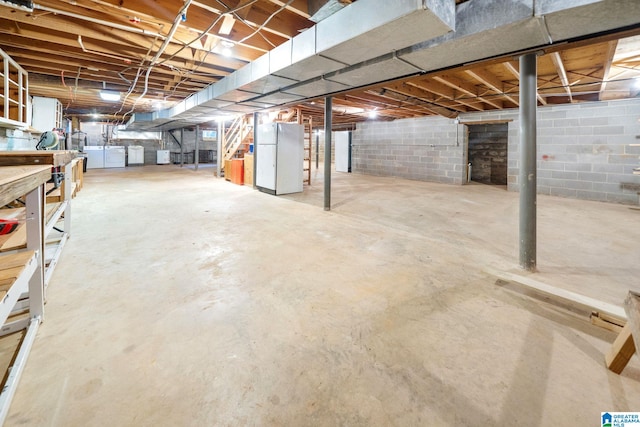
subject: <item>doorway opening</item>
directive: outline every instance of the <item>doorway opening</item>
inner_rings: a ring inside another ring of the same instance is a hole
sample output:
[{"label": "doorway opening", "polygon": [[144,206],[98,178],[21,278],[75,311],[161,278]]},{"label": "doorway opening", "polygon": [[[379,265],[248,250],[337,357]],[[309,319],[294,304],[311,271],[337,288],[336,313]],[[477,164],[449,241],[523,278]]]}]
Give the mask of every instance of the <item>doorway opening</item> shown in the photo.
[{"label": "doorway opening", "polygon": [[471,168],[470,181],[491,185],[507,186],[508,144],[508,123],[494,123],[486,124],[468,125],[468,160]]}]

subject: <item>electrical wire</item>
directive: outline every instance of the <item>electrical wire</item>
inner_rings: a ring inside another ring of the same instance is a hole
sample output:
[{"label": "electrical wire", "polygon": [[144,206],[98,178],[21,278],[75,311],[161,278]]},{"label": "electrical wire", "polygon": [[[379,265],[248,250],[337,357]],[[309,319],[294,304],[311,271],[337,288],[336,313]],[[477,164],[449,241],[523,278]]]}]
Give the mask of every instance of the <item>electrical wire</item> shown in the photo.
[{"label": "electrical wire", "polygon": [[123,119],[134,111],[137,104],[146,94],[148,90],[149,76],[155,64],[173,38],[182,19],[192,1],[193,0],[186,0],[185,3],[178,13],[170,30],[168,35],[163,42],[163,43],[150,62],[145,77],[144,91],[134,102],[130,111],[129,111],[123,115]]},{"label": "electrical wire", "polygon": [[[230,13],[234,15],[237,20],[244,24],[252,30],[258,27],[252,24],[251,24],[243,18],[236,12],[227,12],[225,13]],[[259,34],[262,38],[264,40],[270,45],[274,48],[277,47],[274,43],[269,40],[264,34],[260,33]],[[217,2],[223,6],[228,10],[232,9],[222,1],[220,0],[216,0]]]},{"label": "electrical wire", "polygon": [[[270,15],[253,33],[234,43],[239,44],[254,36],[255,34],[260,32],[270,21],[270,20],[287,7],[292,4],[294,0],[290,0],[285,4],[284,4],[277,10]],[[171,94],[175,93],[178,87],[188,79],[181,79],[174,87]],[[207,52],[204,57],[200,62],[192,71],[194,71],[198,69],[204,61],[210,52]],[[245,7],[253,3],[249,3],[240,7],[236,8],[236,10],[240,10],[243,7]],[[219,21],[223,17],[220,15],[215,22]],[[235,13],[234,11],[230,11],[226,13]],[[225,4],[218,0],[218,2],[224,5]],[[210,26],[211,29],[215,23]],[[209,31],[207,30],[205,33]]]},{"label": "electrical wire", "polygon": [[238,41],[237,43],[242,43],[252,37],[257,33],[263,29],[270,21],[271,19],[287,7],[291,5],[292,4],[294,0],[290,0],[285,4],[284,4],[277,10],[272,14],[251,34]]},{"label": "electrical wire", "polygon": [[[223,18],[221,13],[204,31],[203,29],[199,36],[189,42],[185,43],[180,49],[170,56],[164,60],[158,64],[163,64],[177,56],[181,52],[190,45],[200,40],[211,31],[216,24]],[[252,5],[259,0],[252,0],[252,1],[232,9],[228,9],[225,13],[234,13],[242,9]]]}]

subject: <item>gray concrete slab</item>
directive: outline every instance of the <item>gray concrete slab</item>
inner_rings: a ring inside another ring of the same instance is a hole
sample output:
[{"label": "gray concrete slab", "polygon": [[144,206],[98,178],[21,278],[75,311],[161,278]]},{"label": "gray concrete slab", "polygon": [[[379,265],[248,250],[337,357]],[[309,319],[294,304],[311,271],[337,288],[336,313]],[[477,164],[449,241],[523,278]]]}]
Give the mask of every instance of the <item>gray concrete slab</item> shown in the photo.
[{"label": "gray concrete slab", "polygon": [[[484,272],[489,268],[518,272],[517,194],[484,185],[454,186],[398,179],[333,173],[332,212],[323,212],[321,176],[302,194],[274,197],[212,177],[212,169],[195,171],[170,165],[115,170],[90,170],[83,190],[74,201],[73,232],[49,288],[45,322],[40,329],[6,424],[47,426],[268,425],[278,426],[545,425],[590,426],[599,423],[600,411],[637,410],[640,399],[640,362],[636,356],[620,377],[606,370],[603,359],[615,336],[574,314],[495,285],[495,277]],[[621,305],[629,288],[638,289],[640,245],[639,211],[620,205],[538,196],[539,261],[535,279]]]}]

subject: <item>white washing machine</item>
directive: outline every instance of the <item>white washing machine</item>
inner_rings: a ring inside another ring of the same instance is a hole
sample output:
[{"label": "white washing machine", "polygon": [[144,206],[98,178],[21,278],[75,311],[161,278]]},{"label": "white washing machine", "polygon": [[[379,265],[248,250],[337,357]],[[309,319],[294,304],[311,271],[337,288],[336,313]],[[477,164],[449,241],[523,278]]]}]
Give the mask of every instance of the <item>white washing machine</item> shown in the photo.
[{"label": "white washing machine", "polygon": [[137,165],[144,165],[144,147],[137,145],[130,145],[128,148],[128,166]]},{"label": "white washing machine", "polygon": [[124,146],[104,146],[104,168],[114,168],[125,167],[126,150]]},{"label": "white washing machine", "polygon": [[170,150],[157,150],[157,164],[170,164]]},{"label": "white washing machine", "polygon": [[86,146],[82,148],[87,158],[87,169],[105,168],[104,147],[102,146]]}]

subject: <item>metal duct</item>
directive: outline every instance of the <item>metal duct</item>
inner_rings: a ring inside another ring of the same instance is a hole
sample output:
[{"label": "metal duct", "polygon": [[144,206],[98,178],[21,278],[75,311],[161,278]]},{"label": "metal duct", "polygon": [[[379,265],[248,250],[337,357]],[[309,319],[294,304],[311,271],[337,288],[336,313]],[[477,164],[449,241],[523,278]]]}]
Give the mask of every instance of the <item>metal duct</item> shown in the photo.
[{"label": "metal duct", "polygon": [[[345,67],[347,64],[330,59],[316,53],[316,42],[317,36],[316,31],[316,27],[312,27],[275,49],[270,54],[273,64],[270,71],[276,75],[301,81],[309,80]],[[277,48],[280,52],[276,51]]]},{"label": "metal duct", "polygon": [[447,33],[455,28],[454,2],[435,0],[418,1],[414,0],[396,0],[394,1],[360,1],[352,4],[324,20],[316,25],[316,53],[328,58],[351,65],[356,64]]},{"label": "metal duct", "polygon": [[449,67],[519,51],[530,49],[636,24],[640,23],[640,3],[636,0],[494,0],[490,2],[469,1],[459,5],[456,11],[456,31],[452,33],[409,47],[398,52],[399,57],[427,71]]},{"label": "metal duct", "polygon": [[553,42],[557,42],[631,25],[637,24],[640,19],[640,2],[636,0],[536,0],[535,9],[536,16],[543,16],[550,36]]},{"label": "metal duct", "polygon": [[[640,0],[515,0],[469,1],[458,5],[453,15],[454,0],[399,0],[392,2],[380,0],[368,0],[354,3],[250,64],[221,80],[196,99],[197,103],[232,102],[234,110],[256,111],[260,105],[289,103],[405,76],[417,70],[430,71],[549,45],[572,39],[640,24]],[[176,114],[186,106],[171,109]],[[456,22],[455,32],[448,32],[453,26]],[[450,17],[447,6],[452,7]]]},{"label": "metal duct", "polygon": [[541,21],[533,18],[534,12],[534,0],[494,0],[489,2],[469,1],[458,6],[456,13],[456,31],[452,33],[409,47],[398,52],[399,57],[427,71],[436,70],[456,64],[461,64],[545,44],[549,41]]},{"label": "metal duct", "polygon": [[395,54],[388,54],[370,61],[366,61],[356,66],[350,67],[325,75],[325,79],[352,87],[356,87],[409,75],[415,74],[419,69],[397,58]]},{"label": "metal duct", "polygon": [[351,87],[337,82],[329,81],[320,77],[315,79],[314,79],[285,89],[286,93],[297,95],[306,98],[311,98],[335,92],[349,89]]},{"label": "metal duct", "polygon": [[317,23],[330,16],[334,13],[340,10],[346,6],[351,1],[339,0],[308,0],[307,3],[308,7],[308,11],[311,16],[309,19]]},{"label": "metal duct", "polygon": [[[323,75],[378,56],[391,53],[395,50],[453,31],[455,15],[455,0],[396,0],[392,2],[385,0],[368,0],[354,3],[329,17],[313,27],[214,84],[212,93],[207,89],[203,90],[204,95],[196,99],[205,103],[210,101],[204,98],[239,103],[281,90],[289,95],[308,97],[348,88],[340,83],[319,79]],[[295,84],[304,80],[309,80],[304,86]]]}]

